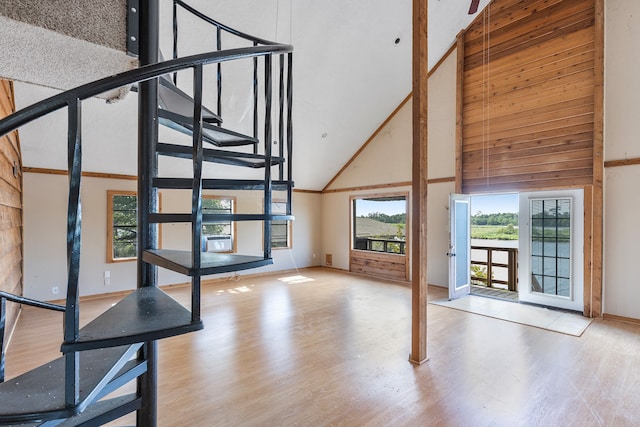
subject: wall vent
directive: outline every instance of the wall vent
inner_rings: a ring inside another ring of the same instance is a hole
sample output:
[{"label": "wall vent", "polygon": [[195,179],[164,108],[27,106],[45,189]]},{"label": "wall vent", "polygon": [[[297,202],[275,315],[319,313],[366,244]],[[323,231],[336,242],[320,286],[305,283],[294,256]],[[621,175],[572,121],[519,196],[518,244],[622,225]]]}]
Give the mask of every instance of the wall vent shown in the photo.
[{"label": "wall vent", "polygon": [[332,254],[325,254],[325,265],[330,266],[332,266]]}]

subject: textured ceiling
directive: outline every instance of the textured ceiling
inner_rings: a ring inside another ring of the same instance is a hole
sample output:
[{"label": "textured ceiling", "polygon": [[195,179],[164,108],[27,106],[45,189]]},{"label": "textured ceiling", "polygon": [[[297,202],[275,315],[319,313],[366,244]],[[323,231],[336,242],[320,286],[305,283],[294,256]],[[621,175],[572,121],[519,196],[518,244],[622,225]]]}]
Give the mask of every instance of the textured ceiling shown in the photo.
[{"label": "textured ceiling", "polygon": [[[260,37],[294,45],[294,178],[298,189],[321,190],[411,91],[411,46],[412,0],[326,0],[321,2],[305,0],[187,0],[189,4],[220,21],[241,31]],[[429,0],[429,63],[431,68],[455,41],[455,35],[475,17],[467,15],[470,0]],[[95,149],[88,148],[85,170],[115,173],[135,174],[135,159],[123,158],[123,153],[133,153],[132,139],[135,135],[117,131],[120,137],[108,143],[99,141],[114,131],[112,123],[102,131],[96,130],[92,139]],[[48,140],[57,125],[53,123],[45,129],[28,128],[22,138],[25,166],[65,168],[65,155],[40,155],[38,145]],[[52,95],[51,91],[22,84],[15,87],[18,106],[23,106],[42,97]],[[91,112],[97,119],[103,115],[111,115],[125,119],[135,115],[135,102],[123,102],[108,107],[96,102],[90,108],[129,109],[118,113]],[[161,0],[163,28],[160,45],[166,53],[170,51],[170,2]],[[195,44],[204,39],[195,27],[186,28]],[[489,1],[481,0],[480,11]]]}]

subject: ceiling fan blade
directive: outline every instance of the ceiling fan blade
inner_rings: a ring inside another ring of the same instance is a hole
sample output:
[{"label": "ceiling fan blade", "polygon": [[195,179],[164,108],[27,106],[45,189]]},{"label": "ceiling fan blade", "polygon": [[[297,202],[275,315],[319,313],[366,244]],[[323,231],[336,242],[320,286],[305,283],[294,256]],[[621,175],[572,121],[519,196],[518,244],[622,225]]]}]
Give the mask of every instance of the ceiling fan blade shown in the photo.
[{"label": "ceiling fan blade", "polygon": [[476,13],[478,9],[479,4],[479,0],[472,0],[468,14],[470,14],[471,15]]}]

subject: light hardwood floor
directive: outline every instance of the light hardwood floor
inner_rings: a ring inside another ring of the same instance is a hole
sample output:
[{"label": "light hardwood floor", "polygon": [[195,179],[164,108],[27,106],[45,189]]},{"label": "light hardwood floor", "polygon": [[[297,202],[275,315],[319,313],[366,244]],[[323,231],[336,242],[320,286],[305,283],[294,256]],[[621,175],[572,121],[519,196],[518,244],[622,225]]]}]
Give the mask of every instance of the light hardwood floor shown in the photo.
[{"label": "light hardwood floor", "polygon": [[[410,289],[400,285],[328,269],[316,268],[291,273],[205,285],[203,295],[204,331],[160,341],[159,416],[160,426],[432,426],[640,426],[640,326],[614,321],[596,320],[580,338],[432,305],[428,306],[428,363],[414,367],[407,361],[410,344]],[[61,314],[25,308],[7,355],[7,378],[57,356],[61,337]],[[82,303],[82,319],[85,323],[115,300],[107,297]],[[188,288],[175,288],[168,291],[182,302],[188,302]],[[445,297],[444,289],[429,288],[431,298]]]}]

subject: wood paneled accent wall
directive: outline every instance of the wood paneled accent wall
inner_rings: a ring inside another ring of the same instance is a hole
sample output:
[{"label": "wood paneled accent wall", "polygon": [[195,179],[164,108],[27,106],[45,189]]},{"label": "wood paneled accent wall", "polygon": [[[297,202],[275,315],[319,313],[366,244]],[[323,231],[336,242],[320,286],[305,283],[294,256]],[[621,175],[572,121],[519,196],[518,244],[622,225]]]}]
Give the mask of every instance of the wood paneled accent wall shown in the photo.
[{"label": "wood paneled accent wall", "polygon": [[408,255],[401,255],[355,250],[350,250],[350,261],[349,265],[351,273],[352,272],[378,277],[385,278],[401,281],[409,281],[409,259]]},{"label": "wood paneled accent wall", "polygon": [[[0,289],[18,295],[22,295],[23,271],[22,226],[22,176],[20,146],[17,132],[12,133],[0,138]],[[13,112],[15,108],[12,82],[0,79],[0,118],[5,117]],[[19,308],[15,303],[7,303],[6,330],[6,336],[10,333],[17,319]]]},{"label": "wood paneled accent wall", "polygon": [[534,190],[589,185],[593,183],[594,128],[595,13],[594,0],[493,0],[461,36],[458,45],[459,64],[458,107],[458,175],[461,179],[458,190],[467,193]]}]

